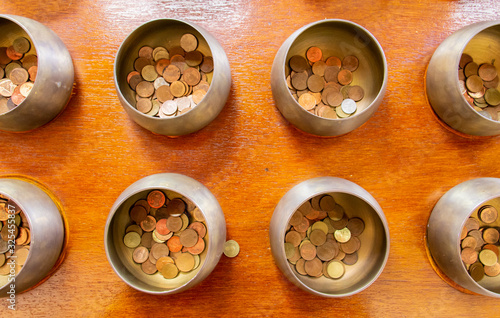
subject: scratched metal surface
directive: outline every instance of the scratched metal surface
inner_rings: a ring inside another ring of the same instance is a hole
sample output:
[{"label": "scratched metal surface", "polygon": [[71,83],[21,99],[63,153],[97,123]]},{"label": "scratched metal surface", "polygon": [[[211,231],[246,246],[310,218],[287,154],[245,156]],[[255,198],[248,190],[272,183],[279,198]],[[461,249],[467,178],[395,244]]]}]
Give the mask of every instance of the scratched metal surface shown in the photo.
[{"label": "scratched metal surface", "polygon": [[[76,86],[72,100],[60,117],[42,128],[23,134],[0,133],[0,174],[19,174],[29,176],[48,186],[63,202],[70,227],[70,240],[66,259],[55,274],[41,286],[17,297],[18,315],[84,316],[105,315],[111,316],[164,314],[170,316],[266,316],[289,315],[402,317],[437,316],[457,316],[466,312],[491,316],[498,315],[498,299],[464,294],[450,287],[436,275],[426,256],[423,239],[428,215],[439,197],[456,184],[475,177],[500,177],[498,162],[500,148],[498,138],[463,138],[445,129],[433,114],[424,96],[424,73],[429,60],[438,44],[455,30],[476,21],[500,19],[500,6],[493,0],[453,1],[320,1],[237,1],[218,0],[195,1],[103,0],[59,1],[11,0],[0,2],[0,13],[21,15],[38,20],[54,30],[66,44],[73,58],[76,74]],[[128,185],[145,176],[160,172],[179,172],[194,178],[206,185],[218,199],[226,216],[228,237],[240,243],[242,253],[235,259],[223,258],[212,274],[199,286],[181,294],[170,296],[153,296],[139,293],[120,281],[106,261],[103,243],[104,224],[112,203]],[[345,299],[323,299],[304,293],[287,281],[274,264],[269,248],[268,227],[272,212],[279,199],[294,185],[309,178],[327,175],[345,178],[362,186],[376,198],[386,213],[391,233],[391,253],[385,270],[373,285],[359,294]],[[229,100],[218,118],[203,130],[188,136],[173,139],[155,135],[141,128],[128,118],[118,101],[113,84],[113,60],[121,41],[135,28],[149,20],[164,17],[184,19],[199,24],[214,34],[226,50],[232,70],[232,88]],[[348,19],[365,27],[378,39],[386,53],[389,70],[388,88],[382,106],[366,124],[345,136],[325,139],[308,136],[291,127],[275,108],[269,82],[272,61],[280,45],[293,31],[306,24],[324,18]],[[0,300],[0,306],[7,306],[6,300]]]}]

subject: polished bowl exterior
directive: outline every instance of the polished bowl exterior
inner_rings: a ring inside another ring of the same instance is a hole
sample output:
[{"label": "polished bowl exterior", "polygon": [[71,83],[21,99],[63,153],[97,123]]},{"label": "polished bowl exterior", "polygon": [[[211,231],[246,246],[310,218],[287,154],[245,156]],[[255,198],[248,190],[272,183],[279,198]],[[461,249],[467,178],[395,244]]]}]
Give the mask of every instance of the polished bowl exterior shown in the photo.
[{"label": "polished bowl exterior", "polygon": [[[158,19],[145,23],[133,31],[124,41],[118,50],[114,65],[114,79],[118,97],[127,114],[138,124],[146,129],[158,134],[173,136],[185,135],[198,131],[214,120],[222,110],[229,95],[231,84],[231,76],[229,63],[225,51],[213,35],[201,27],[193,23],[172,19]],[[199,43],[198,50],[206,56],[209,55],[213,57],[214,64],[213,77],[208,92],[200,103],[190,111],[180,116],[168,118],[159,118],[146,115],[138,111],[135,107],[135,94],[128,84],[126,79],[129,72],[133,71],[133,63],[138,54],[139,49],[145,45],[154,46],[164,46],[168,48],[179,45],[181,36],[185,33],[193,33],[198,39]]]},{"label": "polished bowl exterior", "polygon": [[[223,248],[226,238],[226,225],[224,215],[218,202],[211,192],[199,182],[189,177],[180,174],[168,173],[161,173],[148,176],[135,182],[122,192],[111,209],[106,224],[104,238],[106,254],[109,262],[116,273],[122,280],[130,286],[140,291],[152,294],[174,294],[188,289],[200,283],[210,274],[217,264],[223,252]],[[208,239],[205,250],[201,255],[201,264],[196,270],[169,280],[165,279],[160,275],[147,275],[133,262],[130,251],[122,242],[126,226],[130,223],[129,210],[136,200],[153,189],[168,190],[176,192],[191,200],[201,211],[205,218]]]},{"label": "polished bowl exterior", "polygon": [[[386,59],[382,48],[373,35],[364,28],[359,25],[349,21],[332,19],[318,21],[305,26],[294,32],[282,45],[276,55],[273,64],[271,74],[271,87],[276,106],[284,117],[297,128],[311,134],[321,136],[335,136],[345,134],[357,128],[367,121],[374,113],[382,102],[386,89],[388,76]],[[286,74],[289,70],[288,61],[294,55],[305,55],[306,50],[313,45],[321,48],[325,57],[334,55],[342,58],[348,55],[355,55],[359,60],[359,67],[354,73],[353,85],[361,85],[365,92],[365,97],[358,103],[358,110],[356,114],[348,118],[330,119],[319,117],[308,112],[295,101],[286,84]]]},{"label": "polished bowl exterior", "polygon": [[34,20],[20,16],[0,14],[0,32],[2,36],[0,42],[0,46],[11,45],[12,41],[18,37],[23,36],[29,38],[32,44],[32,48],[28,54],[34,53],[34,46],[38,60],[38,69],[37,76],[32,90],[28,96],[20,105],[8,112],[0,115],[0,130],[16,132],[24,132],[40,127],[55,118],[67,105],[71,96],[74,80],[74,70],[71,57],[66,47],[59,37],[51,30],[42,24]]},{"label": "polished bowl exterior", "polygon": [[[25,214],[28,220],[30,227],[31,238],[30,249],[26,262],[22,269],[15,278],[15,286],[16,293],[20,293],[34,286],[44,279],[54,267],[58,261],[63,249],[63,245],[65,237],[65,232],[64,221],[57,205],[47,193],[33,183],[13,178],[0,178],[0,192],[15,201]],[[10,283],[0,288],[0,297],[7,297],[10,290]]]},{"label": "polished bowl exterior", "polygon": [[[441,271],[449,278],[462,287],[473,292],[484,295],[494,297],[500,297],[500,276],[496,277],[485,277],[478,283],[471,278],[464,265],[461,259],[460,236],[461,231],[467,219],[483,205],[487,202],[495,201],[500,205],[500,179],[496,178],[479,178],[466,181],[454,187],[442,196],[433,209],[427,225],[427,242],[431,256]],[[500,227],[500,220],[493,226]]]},{"label": "polished bowl exterior", "polygon": [[470,106],[462,94],[459,85],[458,73],[459,63],[462,53],[466,53],[472,56],[475,62],[479,64],[486,62],[490,63],[494,60],[500,60],[500,21],[486,21],[469,25],[457,31],[444,40],[435,51],[429,63],[426,75],[426,90],[428,99],[435,112],[441,120],[454,129],[465,134],[480,136],[490,136],[500,134],[500,122],[489,119],[481,115]]},{"label": "polished bowl exterior", "polygon": [[[389,231],[386,219],[381,207],[373,197],[365,190],[356,184],[345,179],[330,177],[319,177],[304,181],[294,187],[284,195],[276,207],[271,219],[269,234],[272,254],[277,265],[283,273],[293,284],[310,293],[326,297],[343,297],[355,294],[363,290],[372,284],[382,272],[388,258],[390,247]],[[292,215],[304,202],[317,195],[330,193],[338,203],[343,206],[349,217],[361,217],[365,223],[365,230],[360,236],[361,248],[358,252],[359,258],[357,264],[351,266],[347,266],[345,275],[341,279],[333,280],[325,277],[315,278],[303,276],[297,273],[294,267],[290,265],[285,255],[284,242],[289,220]]]}]

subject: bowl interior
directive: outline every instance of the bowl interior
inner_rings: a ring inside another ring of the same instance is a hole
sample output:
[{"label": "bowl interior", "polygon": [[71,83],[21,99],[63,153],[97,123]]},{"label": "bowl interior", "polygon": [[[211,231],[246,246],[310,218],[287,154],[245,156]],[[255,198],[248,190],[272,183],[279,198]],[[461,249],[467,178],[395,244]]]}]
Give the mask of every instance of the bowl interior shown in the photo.
[{"label": "bowl interior", "polygon": [[[205,249],[200,255],[200,265],[195,269],[187,273],[180,272],[177,277],[170,279],[166,279],[158,272],[152,275],[148,275],[142,271],[141,266],[133,261],[132,256],[134,249],[126,247],[123,242],[126,228],[132,223],[129,213],[131,208],[138,199],[146,199],[148,194],[153,189],[148,189],[135,194],[126,199],[114,212],[114,214],[109,224],[106,240],[110,261],[113,265],[121,278],[129,284],[141,290],[149,292],[163,292],[176,289],[186,284],[196,276],[203,266],[209,247],[209,232],[210,234],[209,224],[205,223],[207,229],[207,233],[205,237]],[[162,190],[168,193],[169,189],[154,188]],[[191,221],[193,218],[187,213]]]},{"label": "bowl interior", "polygon": [[174,20],[154,20],[139,27],[130,34],[123,42],[117,54],[115,64],[115,75],[119,90],[124,97],[133,109],[136,102],[135,92],[130,87],[127,82],[127,75],[134,70],[134,62],[138,55],[139,49],[146,45],[150,46],[154,48],[160,46],[165,47],[169,52],[171,48],[180,46],[180,39],[186,33],[192,33],[198,40],[198,50],[205,56],[213,56],[206,40],[201,33],[191,26],[183,22]]},{"label": "bowl interior", "polygon": [[[345,275],[339,279],[330,279],[323,276],[316,278],[301,275],[296,271],[295,266],[286,261],[292,271],[299,280],[310,288],[316,291],[327,294],[338,295],[350,294],[363,289],[372,283],[376,278],[383,268],[386,256],[389,251],[387,247],[388,242],[384,226],[379,216],[372,206],[359,197],[346,193],[329,193],[335,200],[339,204],[344,208],[346,215],[350,218],[357,217],[362,219],[365,224],[365,229],[358,237],[361,243],[361,247],[358,251],[358,261],[353,265],[345,265]],[[284,224],[288,225],[289,220]],[[280,241],[284,242],[284,238]]]},{"label": "bowl interior", "polygon": [[[473,217],[480,221],[480,227],[487,227],[485,228],[491,227],[500,230],[500,217],[498,217],[496,221],[492,223],[488,224],[481,221],[478,216],[478,212],[481,207],[485,205],[491,205],[495,207],[500,212],[500,197],[487,201],[480,205],[476,208],[474,210],[469,217]],[[492,292],[500,294],[500,275],[494,277],[490,277],[486,275],[479,281],[475,283]],[[457,248],[461,251],[460,242],[460,232],[457,235]],[[463,265],[463,270],[467,271],[465,265]],[[496,245],[500,247],[498,243]],[[475,281],[472,279],[471,277],[471,281]],[[468,218],[463,221],[465,222]]]},{"label": "bowl interior", "polygon": [[[500,73],[500,66],[498,62],[500,59],[500,25],[496,25],[485,29],[474,36],[467,44],[462,53],[470,55],[475,63],[479,65],[486,63],[495,65],[498,73]],[[487,120],[500,124],[497,121],[484,117]],[[500,84],[496,86],[500,89]],[[457,62],[457,70],[458,68],[458,60]]]},{"label": "bowl interior", "polygon": [[286,77],[290,72],[290,68],[288,62],[292,56],[299,55],[305,57],[306,50],[314,45],[322,50],[324,59],[331,56],[336,56],[342,60],[345,56],[353,55],[357,57],[359,61],[359,66],[353,73],[353,79],[351,85],[358,85],[362,87],[364,91],[364,97],[361,101],[357,102],[357,110],[353,117],[365,110],[375,100],[383,86],[385,74],[385,63],[384,54],[377,42],[363,29],[347,21],[330,21],[322,23],[316,24],[306,29],[297,37],[288,50],[285,62],[285,73],[283,79],[286,82]]}]

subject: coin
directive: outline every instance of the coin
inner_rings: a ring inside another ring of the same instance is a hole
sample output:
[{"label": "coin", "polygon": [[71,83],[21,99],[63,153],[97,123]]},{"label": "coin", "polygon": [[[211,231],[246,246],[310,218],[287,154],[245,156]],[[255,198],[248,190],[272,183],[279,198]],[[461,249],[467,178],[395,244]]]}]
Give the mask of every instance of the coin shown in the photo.
[{"label": "coin", "polygon": [[484,276],[484,268],[482,264],[478,262],[473,264],[469,267],[469,272],[472,278],[477,282],[481,280]]},{"label": "coin", "polygon": [[355,252],[351,254],[345,254],[345,255],[342,260],[342,262],[346,265],[354,265],[358,260],[358,256],[357,252]]},{"label": "coin", "polygon": [[347,114],[351,114],[355,112],[357,108],[356,102],[354,100],[350,99],[344,99],[342,102],[341,107],[343,112]]},{"label": "coin", "polygon": [[198,41],[196,37],[193,34],[187,33],[183,35],[180,40],[180,45],[186,52],[190,52],[196,50],[198,46]]},{"label": "coin", "polygon": [[359,62],[359,61],[356,56],[351,55],[345,57],[342,62],[342,67],[345,69],[351,71],[349,72],[354,72],[358,68]]},{"label": "coin", "polygon": [[463,248],[461,254],[462,261],[466,264],[471,264],[475,263],[478,257],[478,255],[475,249],[469,248]]},{"label": "coin", "polygon": [[191,271],[194,267],[195,263],[194,256],[189,253],[181,253],[175,260],[175,264],[179,270],[179,271],[183,272],[187,272]]},{"label": "coin", "polygon": [[293,56],[292,56],[289,61],[289,65],[292,70],[298,73],[300,73],[304,71],[308,68],[308,65],[307,61],[304,57],[297,55]]},{"label": "coin", "polygon": [[481,78],[477,75],[472,75],[468,77],[466,81],[466,86],[468,90],[474,93],[477,92],[481,91],[484,87],[483,86],[483,82]]},{"label": "coin", "polygon": [[147,197],[147,203],[153,208],[159,208],[163,206],[164,205],[166,200],[165,196],[163,192],[159,190],[154,190],[150,192]]},{"label": "coin", "polygon": [[224,243],[224,245],[223,252],[226,257],[234,258],[235,257],[239,254],[240,249],[239,245],[236,241],[232,240],[229,240]]},{"label": "coin", "polygon": [[489,105],[494,106],[499,106],[500,104],[500,92],[498,89],[494,88],[489,88],[485,91],[484,98],[485,100]]},{"label": "coin", "polygon": [[337,254],[339,250],[339,248],[337,244],[332,241],[327,241],[322,245],[317,247],[317,257],[323,261],[328,261],[333,259]]},{"label": "coin", "polygon": [[353,79],[353,75],[352,75],[351,71],[350,71],[346,69],[341,69],[343,70],[340,70],[337,76],[338,82],[342,85],[347,85],[351,83]]},{"label": "coin", "polygon": [[319,229],[311,231],[311,232],[309,237],[312,244],[316,246],[320,246],[324,244],[326,241],[326,233],[323,231]]},{"label": "coin", "polygon": [[134,262],[139,263],[143,263],[148,260],[149,254],[149,252],[147,248],[143,246],[136,247],[133,253],[133,258]]},{"label": "coin", "polygon": [[327,271],[329,276],[333,279],[337,279],[341,278],[344,274],[345,273],[345,269],[344,264],[343,264],[339,261],[335,260],[328,262]]},{"label": "coin", "polygon": [[476,249],[477,245],[477,241],[474,237],[470,236],[468,236],[462,240],[461,245],[462,248],[469,248]]},{"label": "coin", "polygon": [[315,258],[316,256],[316,247],[312,244],[309,242],[305,242],[299,247],[301,257],[307,261],[307,260],[311,260]]},{"label": "coin", "polygon": [[316,277],[321,275],[322,271],[322,261],[317,258],[315,258],[311,260],[306,260],[305,263],[304,268],[306,273],[311,276]]},{"label": "coin", "polygon": [[312,46],[314,47],[310,47],[306,52],[306,56],[309,61],[313,63],[321,60],[322,58],[322,52],[320,48],[316,47]]},{"label": "coin", "polygon": [[488,249],[483,249],[479,254],[479,258],[480,262],[486,266],[492,266],[496,263],[498,262],[498,257],[493,251]]},{"label": "coin", "polygon": [[171,263],[167,263],[165,264],[164,264],[160,271],[164,278],[169,279],[175,278],[178,275],[179,271],[179,270],[175,264]]},{"label": "coin", "polygon": [[195,245],[198,241],[198,234],[195,230],[191,229],[186,229],[179,235],[180,239],[180,243],[184,246],[187,247],[191,247]]},{"label": "coin", "polygon": [[130,216],[133,221],[138,224],[140,224],[147,216],[147,212],[145,208],[141,206],[133,206],[130,211]]},{"label": "coin", "polygon": [[485,81],[491,81],[497,76],[497,72],[495,66],[491,64],[487,63],[483,63],[485,64],[481,64],[478,69],[478,74],[484,82]]},{"label": "coin", "polygon": [[480,226],[479,221],[472,217],[469,217],[466,221],[464,225],[464,226],[467,230],[467,232],[474,230],[478,230]]},{"label": "coin", "polygon": [[500,273],[500,264],[498,263],[493,264],[495,265],[488,266],[484,266],[484,272],[487,276],[494,277],[498,276]]},{"label": "coin", "polygon": [[500,234],[497,229],[493,228],[487,228],[486,230],[485,228],[482,234],[482,235],[484,242],[491,244],[495,244],[498,243],[500,236]]},{"label": "coin", "polygon": [[315,107],[316,103],[314,96],[308,93],[307,92],[299,97],[299,103],[304,109],[309,110],[313,109]]},{"label": "coin", "polygon": [[478,73],[478,66],[474,61],[467,63],[464,68],[464,73],[466,77],[471,77],[469,76],[477,75]]},{"label": "coin", "polygon": [[364,95],[364,91],[360,86],[356,85],[353,86],[352,85],[348,91],[348,97],[356,102],[357,102],[363,99]]}]

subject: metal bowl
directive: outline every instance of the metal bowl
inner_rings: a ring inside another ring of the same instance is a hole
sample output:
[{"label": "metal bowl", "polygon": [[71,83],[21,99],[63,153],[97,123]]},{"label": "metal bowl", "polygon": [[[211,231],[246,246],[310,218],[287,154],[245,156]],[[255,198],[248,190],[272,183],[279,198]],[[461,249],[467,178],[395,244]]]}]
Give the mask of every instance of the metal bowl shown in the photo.
[{"label": "metal bowl", "polygon": [[66,106],[71,96],[74,80],[74,71],[71,57],[66,47],[58,36],[51,30],[42,24],[34,20],[20,16],[0,14],[0,46],[11,45],[15,39],[22,36],[30,39],[32,46],[28,54],[36,54],[38,58],[38,73],[33,87],[27,98],[19,105],[6,113],[0,114],[0,130],[16,132],[24,132],[40,127],[55,118]]},{"label": "metal bowl", "polygon": [[500,60],[500,21],[487,21],[469,25],[455,32],[443,41],[435,51],[429,63],[426,75],[426,92],[430,104],[439,118],[452,128],[467,135],[488,136],[500,134],[500,122],[486,118],[471,107],[462,94],[459,84],[458,73],[459,63],[462,53],[466,53],[473,57],[475,62],[479,64],[486,62],[490,63],[494,60]]},{"label": "metal bowl", "polygon": [[[341,178],[327,177],[320,177],[307,180],[295,186],[285,194],[276,207],[272,216],[270,226],[270,237],[271,249],[275,262],[280,269],[291,282],[302,289],[313,294],[328,297],[341,297],[353,295],[363,290],[372,284],[381,273],[388,259],[390,244],[389,230],[385,216],[379,204],[368,192],[356,184]],[[285,255],[284,242],[289,220],[295,211],[306,201],[318,195],[327,193],[333,196],[336,202],[343,206],[348,216],[361,218],[365,224],[365,230],[359,237],[361,243],[357,263],[347,268],[345,274],[341,279],[333,280],[325,277],[315,278],[298,274],[294,266],[290,265]]]},{"label": "metal bowl", "polygon": [[[372,34],[359,25],[349,21],[332,19],[318,21],[305,26],[294,32],[282,45],[275,57],[271,73],[271,86],[274,99],[277,107],[285,118],[297,128],[308,133],[321,136],[335,136],[347,133],[357,128],[367,121],[374,113],[381,103],[386,90],[388,73],[385,55],[381,46]],[[358,104],[358,110],[352,117],[333,119],[323,118],[310,113],[298,104],[287,87],[286,76],[289,72],[288,60],[295,55],[305,55],[306,50],[312,46],[316,46],[322,49],[324,56],[336,56],[342,58],[349,55],[355,55],[359,61],[359,67],[354,73],[353,85],[361,85],[365,92],[364,98]]]},{"label": "metal bowl", "polygon": [[[427,225],[427,243],[433,260],[446,276],[465,289],[480,294],[493,297],[500,297],[500,276],[494,277],[485,276],[481,281],[477,282],[472,279],[461,259],[460,234],[465,223],[470,216],[477,216],[478,209],[485,204],[500,206],[500,178],[477,178],[462,183],[454,187],[442,196],[433,209]],[[500,219],[490,226],[500,227]]]},{"label": "metal bowl", "polygon": [[[148,176],[135,182],[122,192],[111,209],[106,223],[104,239],[107,258],[116,274],[128,285],[140,291],[152,294],[172,294],[186,290],[198,284],[210,274],[217,264],[223,252],[223,247],[226,237],[226,225],[224,215],[218,202],[211,192],[199,182],[187,176],[171,173],[163,173]],[[200,210],[204,216],[207,229],[206,244],[205,251],[200,255],[201,263],[198,268],[188,273],[180,273],[175,279],[166,279],[160,274],[148,275],[143,272],[138,264],[134,263],[131,250],[125,246],[123,242],[126,226],[130,224],[129,209],[140,198],[145,198],[148,192],[154,189],[169,190],[182,195],[193,202]]]},{"label": "metal bowl", "polygon": [[[125,39],[118,50],[114,65],[114,77],[115,85],[120,102],[130,117],[139,125],[155,133],[171,136],[177,136],[192,133],[201,129],[215,119],[223,108],[227,100],[231,85],[231,77],[229,63],[225,52],[220,44],[212,34],[196,24],[173,19],[160,19],[147,22],[136,29]],[[197,37],[199,42],[198,50],[206,56],[212,56],[214,63],[213,77],[208,92],[200,103],[190,111],[179,116],[168,118],[158,118],[143,114],[135,108],[135,93],[129,86],[127,82],[127,74],[133,70],[133,64],[138,55],[139,50],[143,45],[156,46],[163,46],[168,48],[179,45],[181,36],[186,33],[191,33]]]},{"label": "metal bowl", "polygon": [[[21,178],[7,177],[9,178],[0,178],[0,193],[12,199],[21,209],[24,213],[30,226],[31,238],[30,249],[27,260],[22,268],[15,278],[15,292],[20,293],[35,286],[45,279],[49,277],[51,272],[62,260],[63,248],[65,241],[65,223],[62,214],[62,209],[53,196],[32,180]],[[0,288],[0,297],[10,297],[10,282]]]}]

